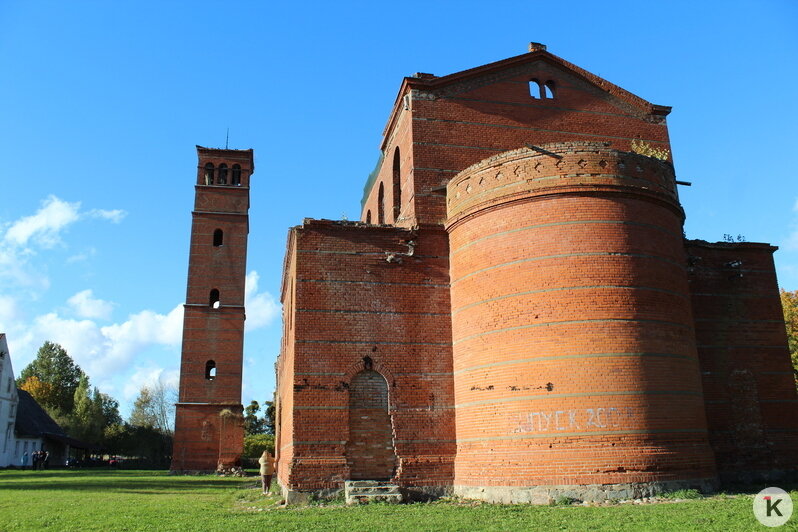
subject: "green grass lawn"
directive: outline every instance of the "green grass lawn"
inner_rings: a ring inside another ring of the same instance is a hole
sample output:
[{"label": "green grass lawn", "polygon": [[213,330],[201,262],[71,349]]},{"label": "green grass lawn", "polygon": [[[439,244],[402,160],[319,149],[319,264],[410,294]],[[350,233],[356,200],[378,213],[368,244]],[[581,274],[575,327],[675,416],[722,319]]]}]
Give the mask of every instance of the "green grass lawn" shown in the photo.
[{"label": "green grass lawn", "polygon": [[[466,502],[444,502],[409,504],[396,506],[381,504],[347,507],[339,503],[316,506],[281,508],[277,493],[266,497],[261,495],[257,478],[222,478],[214,476],[171,476],[162,471],[126,471],[82,470],[78,471],[0,471],[0,531],[50,530],[55,531],[251,531],[289,531],[293,530],[354,531],[494,530],[499,531],[522,530],[718,530],[729,531],[768,530],[757,523],[751,511],[752,495],[760,488],[692,500],[635,505],[621,504],[606,506],[540,506],[494,505]],[[798,530],[798,516],[794,516],[787,525],[775,530]],[[798,508],[798,490],[790,492]]]}]

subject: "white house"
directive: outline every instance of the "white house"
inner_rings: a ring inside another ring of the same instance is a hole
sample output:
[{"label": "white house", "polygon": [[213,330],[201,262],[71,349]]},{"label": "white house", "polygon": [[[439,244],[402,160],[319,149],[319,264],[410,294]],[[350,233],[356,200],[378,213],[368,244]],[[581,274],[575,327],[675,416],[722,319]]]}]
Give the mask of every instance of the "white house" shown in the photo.
[{"label": "white house", "polygon": [[15,424],[18,407],[18,395],[14,380],[14,374],[8,348],[5,334],[0,332],[0,467],[6,467],[10,465],[18,465],[21,455],[17,455],[16,448]]}]

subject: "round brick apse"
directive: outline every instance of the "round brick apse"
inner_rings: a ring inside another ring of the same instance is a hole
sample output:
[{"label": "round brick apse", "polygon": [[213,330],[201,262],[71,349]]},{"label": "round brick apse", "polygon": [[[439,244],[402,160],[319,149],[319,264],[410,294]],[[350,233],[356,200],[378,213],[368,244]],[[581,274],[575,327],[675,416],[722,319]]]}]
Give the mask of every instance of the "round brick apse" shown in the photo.
[{"label": "round brick apse", "polygon": [[454,485],[464,493],[473,488],[636,484],[641,483],[711,483],[717,474],[709,445],[687,277],[682,228],[683,219],[671,163],[640,155],[608,149],[605,143],[555,143],[502,153],[466,169],[450,181],[447,190],[447,229],[450,235],[451,286],[457,450]]}]

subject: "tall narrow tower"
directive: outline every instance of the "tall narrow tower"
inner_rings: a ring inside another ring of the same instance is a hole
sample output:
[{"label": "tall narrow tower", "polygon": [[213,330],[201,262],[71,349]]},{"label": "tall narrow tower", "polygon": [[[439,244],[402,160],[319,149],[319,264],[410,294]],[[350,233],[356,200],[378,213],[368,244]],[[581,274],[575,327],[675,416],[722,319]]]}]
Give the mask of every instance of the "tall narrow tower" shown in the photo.
[{"label": "tall narrow tower", "polygon": [[254,170],[253,150],[210,149],[197,146],[198,166],[190,249],[187,293],[185,306],[179,394],[179,401],[176,406],[175,434],[171,469],[178,471],[213,471],[220,465],[226,467],[238,464],[243,447],[242,406],[241,402],[243,343],[245,315],[244,306],[250,177]]}]

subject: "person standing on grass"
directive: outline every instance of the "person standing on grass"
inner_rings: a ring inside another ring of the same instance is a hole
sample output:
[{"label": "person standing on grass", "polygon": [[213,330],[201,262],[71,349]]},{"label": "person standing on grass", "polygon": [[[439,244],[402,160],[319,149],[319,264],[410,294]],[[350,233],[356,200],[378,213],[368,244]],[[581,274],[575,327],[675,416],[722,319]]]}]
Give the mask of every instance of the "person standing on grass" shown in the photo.
[{"label": "person standing on grass", "polygon": [[44,453],[43,462],[43,468],[46,469],[48,468],[49,456],[49,451],[45,451]]},{"label": "person standing on grass", "polygon": [[23,470],[26,469],[28,462],[28,455],[27,451],[25,451],[22,456],[21,459],[21,466]]},{"label": "person standing on grass", "polygon": [[272,477],[275,470],[275,460],[267,450],[264,450],[262,455],[259,459],[261,479],[262,479],[262,490],[264,495],[268,494],[271,484]]}]

